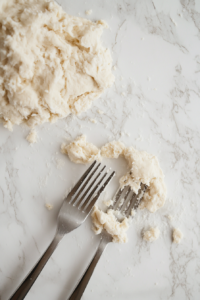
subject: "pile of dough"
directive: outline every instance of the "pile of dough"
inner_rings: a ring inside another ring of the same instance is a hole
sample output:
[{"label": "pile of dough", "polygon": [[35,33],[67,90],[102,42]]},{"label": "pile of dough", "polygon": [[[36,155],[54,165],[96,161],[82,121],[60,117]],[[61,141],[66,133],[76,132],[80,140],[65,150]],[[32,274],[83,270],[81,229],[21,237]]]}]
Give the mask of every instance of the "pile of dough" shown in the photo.
[{"label": "pile of dough", "polygon": [[154,241],[158,239],[160,235],[160,231],[158,227],[152,227],[148,230],[143,232],[143,238],[145,241],[149,241],[150,242]]},{"label": "pile of dough", "polygon": [[108,209],[107,213],[105,213],[97,208],[97,206],[95,206],[91,215],[92,217],[94,228],[93,226],[94,231],[96,234],[100,234],[104,228],[113,238],[113,242],[121,243],[125,243],[127,242],[127,238],[126,231],[127,231],[129,227],[129,223],[127,218],[126,218],[121,222],[118,221],[114,214],[114,212],[112,209]]},{"label": "pile of dough", "polygon": [[71,113],[78,114],[88,109],[95,98],[99,97],[106,88],[111,86],[114,80],[114,77],[111,72],[112,62],[110,51],[102,46],[100,39],[104,28],[108,25],[103,21],[91,22],[91,21],[66,14],[60,6],[53,1],[47,0],[11,0],[13,1],[1,0],[0,9],[0,120],[8,130],[12,130],[13,124],[25,123],[30,127],[47,122],[53,122],[60,118],[64,118]]}]

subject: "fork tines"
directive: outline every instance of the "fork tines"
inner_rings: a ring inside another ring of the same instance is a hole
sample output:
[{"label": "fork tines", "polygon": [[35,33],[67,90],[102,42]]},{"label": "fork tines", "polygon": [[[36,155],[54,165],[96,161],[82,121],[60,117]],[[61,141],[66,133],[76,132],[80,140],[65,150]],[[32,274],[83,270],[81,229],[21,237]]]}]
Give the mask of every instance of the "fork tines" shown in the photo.
[{"label": "fork tines", "polygon": [[94,161],[90,167],[88,169],[83,175],[74,187],[67,197],[67,201],[74,206],[75,206],[82,210],[82,211],[89,212],[92,208],[105,188],[108,184],[115,174],[114,170],[109,176],[109,171],[104,171],[106,167],[107,166],[102,167],[98,173],[97,171],[102,164],[100,163],[97,164],[97,161]]},{"label": "fork tines", "polygon": [[132,210],[136,210],[138,207],[140,203],[147,188],[148,187],[144,184],[141,184],[141,188],[139,190],[137,194],[134,193],[130,186],[125,186],[124,188],[120,188],[117,193],[115,197],[114,202],[109,208],[120,211],[120,213],[125,215],[127,217],[131,215]]}]

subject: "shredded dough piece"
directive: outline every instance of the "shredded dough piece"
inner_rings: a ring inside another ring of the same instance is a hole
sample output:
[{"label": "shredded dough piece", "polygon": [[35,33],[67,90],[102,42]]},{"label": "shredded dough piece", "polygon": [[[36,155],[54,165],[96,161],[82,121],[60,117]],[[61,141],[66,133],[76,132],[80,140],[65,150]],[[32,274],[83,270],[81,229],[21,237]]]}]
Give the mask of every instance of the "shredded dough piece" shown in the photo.
[{"label": "shredded dough piece", "polygon": [[125,149],[125,145],[122,142],[118,141],[113,141],[109,143],[108,143],[101,148],[101,153],[102,157],[109,158],[117,158],[122,154]]},{"label": "shredded dough piece", "polygon": [[152,227],[148,230],[143,232],[143,239],[146,241],[150,242],[154,241],[158,239],[160,235],[160,231],[158,227]]},{"label": "shredded dough piece", "polygon": [[181,241],[183,237],[183,233],[179,230],[181,229],[175,228],[174,227],[172,235],[173,243],[180,244]]},{"label": "shredded dough piece", "polygon": [[32,143],[36,143],[37,141],[37,133],[33,128],[29,133],[27,137],[26,138],[28,142],[32,144]]},{"label": "shredded dough piece", "polygon": [[110,209],[105,214],[103,211],[99,210],[97,206],[95,206],[91,215],[93,222],[94,228],[93,226],[94,231],[96,234],[100,234],[104,228],[109,234],[111,234],[113,238],[113,242],[122,243],[126,243],[127,241],[127,236],[126,231],[128,230],[129,226],[128,219],[126,218],[121,222],[118,221],[114,214],[114,211]]},{"label": "shredded dough piece", "polygon": [[1,42],[0,55],[0,120],[7,129],[12,130],[12,124],[18,124],[25,123],[32,128],[38,124],[49,122],[55,122],[57,119],[67,117],[70,113],[79,114],[88,109],[91,105],[94,99],[98,98],[106,88],[110,87],[114,81],[114,77],[111,72],[112,62],[110,51],[102,46],[100,39],[104,28],[109,26],[103,21],[92,22],[83,18],[76,17],[68,15],[64,11],[56,2],[49,0],[16,0],[8,1],[2,0],[0,6],[0,38]]},{"label": "shredded dough piece", "polygon": [[101,161],[100,151],[97,147],[92,144],[88,143],[86,140],[86,136],[84,135],[77,137],[73,142],[68,145],[64,143],[61,146],[61,152],[68,155],[71,161],[78,163],[84,164],[92,162],[95,160]]}]

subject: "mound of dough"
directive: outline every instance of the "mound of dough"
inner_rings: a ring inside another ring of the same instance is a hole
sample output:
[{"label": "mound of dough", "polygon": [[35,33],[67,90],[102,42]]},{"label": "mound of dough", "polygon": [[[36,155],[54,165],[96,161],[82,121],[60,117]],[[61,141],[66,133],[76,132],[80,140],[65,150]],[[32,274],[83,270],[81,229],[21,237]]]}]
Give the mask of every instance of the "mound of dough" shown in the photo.
[{"label": "mound of dough", "polygon": [[152,227],[148,230],[143,232],[143,238],[145,241],[149,241],[150,242],[154,241],[158,239],[160,235],[160,231],[158,227]]},{"label": "mound of dough", "polygon": [[92,162],[95,160],[101,161],[100,150],[94,145],[86,141],[86,136],[84,135],[77,137],[73,142],[68,145],[64,143],[61,146],[61,152],[68,155],[71,161],[73,161],[75,163],[79,163],[84,164]]},{"label": "mound of dough", "polygon": [[93,222],[94,228],[93,226],[94,231],[96,234],[100,234],[104,228],[109,234],[111,234],[113,238],[113,242],[122,243],[126,243],[127,241],[127,236],[126,231],[128,230],[129,226],[128,219],[126,218],[121,222],[118,221],[114,214],[114,211],[110,209],[105,213],[97,208],[97,206],[95,206],[91,215]]},{"label": "mound of dough", "polygon": [[131,147],[126,148],[122,142],[118,141],[113,141],[107,144],[101,148],[101,152],[99,152],[98,148],[92,144],[86,143],[86,136],[80,136],[73,142],[68,145],[62,145],[61,150],[62,152],[67,154],[72,161],[76,163],[90,163],[97,159],[97,160],[101,160],[102,157],[111,158],[117,158],[121,155],[123,155],[127,161],[130,168],[130,171],[120,179],[120,185],[123,189],[123,187],[129,185],[133,190],[137,194],[140,188],[140,183],[146,184],[148,188],[145,193],[140,205],[140,208],[147,208],[151,212],[155,212],[164,205],[166,197],[166,187],[164,181],[164,175],[159,165],[159,163],[156,157],[144,151],[139,151]]},{"label": "mound of dough", "polygon": [[78,114],[88,109],[95,98],[99,97],[106,88],[111,86],[114,80],[114,77],[111,72],[112,59],[109,50],[102,46],[100,39],[103,29],[107,27],[106,23],[102,21],[92,22],[85,19],[67,15],[60,6],[53,1],[47,0],[14,0],[10,1],[2,1],[0,7],[0,120],[8,130],[12,130],[12,124],[26,123],[30,127],[47,122],[53,122],[60,118],[64,118],[71,113]]}]

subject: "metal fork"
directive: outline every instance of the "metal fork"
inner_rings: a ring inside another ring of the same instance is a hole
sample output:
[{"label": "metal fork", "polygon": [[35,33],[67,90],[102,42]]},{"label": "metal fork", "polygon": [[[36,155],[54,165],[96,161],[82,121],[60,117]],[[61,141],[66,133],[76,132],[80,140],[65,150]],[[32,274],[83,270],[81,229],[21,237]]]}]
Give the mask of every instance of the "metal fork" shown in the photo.
[{"label": "metal fork", "polygon": [[[123,189],[119,189],[115,197],[113,205],[108,208],[109,209],[113,209],[119,211],[122,216],[126,217],[130,217],[134,214],[132,212],[137,209],[144,194],[147,188],[147,186],[141,183],[141,187],[138,193],[139,194],[136,194],[132,191],[130,187],[128,186]],[[101,234],[101,240],[98,248],[89,266],[86,271],[82,277],[74,291],[70,297],[69,300],[80,300],[94,271],[95,268],[108,243],[112,242],[112,236],[105,230],[103,230]],[[124,201],[122,202],[123,197]]]},{"label": "metal fork", "polygon": [[[91,211],[95,203],[103,191],[115,174],[114,170],[110,175],[105,170],[106,166],[103,166],[99,172],[96,172],[102,164],[95,161],[86,171],[65,199],[62,205],[58,215],[57,231],[53,240],[42,257],[21,285],[10,299],[11,300],[20,300],[24,299],[30,289],[52,254],[65,234],[70,232],[80,226],[85,220]],[[97,181],[100,176],[100,178],[97,183]]]}]

